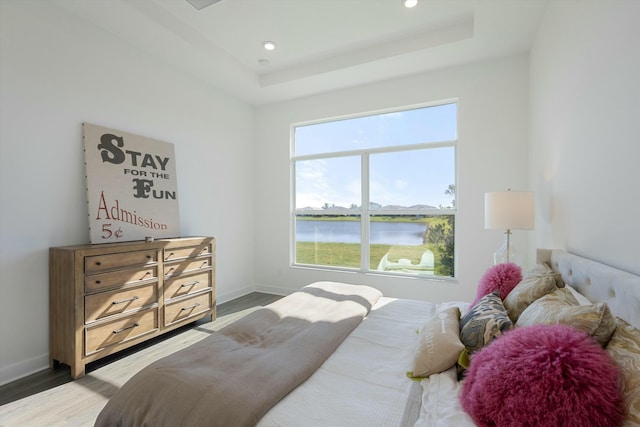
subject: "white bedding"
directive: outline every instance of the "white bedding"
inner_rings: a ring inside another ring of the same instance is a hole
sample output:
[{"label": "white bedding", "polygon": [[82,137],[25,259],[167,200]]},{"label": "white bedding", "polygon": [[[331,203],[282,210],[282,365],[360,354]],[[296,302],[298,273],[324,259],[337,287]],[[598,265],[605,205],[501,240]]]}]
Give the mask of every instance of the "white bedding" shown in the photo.
[{"label": "white bedding", "polygon": [[[390,426],[413,425],[419,415],[422,390],[420,383],[409,379],[406,374],[411,368],[419,329],[439,306],[432,303],[414,300],[401,300],[383,297],[373,308],[370,313],[320,368],[305,382],[271,409],[259,423],[260,427],[290,425],[346,427],[363,426]],[[447,303],[465,308],[465,303]],[[453,398],[457,402],[457,392]],[[427,426],[426,421],[420,426]],[[376,404],[384,401],[384,405]]]},{"label": "white bedding", "polygon": [[421,384],[423,388],[420,416],[414,427],[475,427],[476,425],[468,414],[463,411],[458,397],[462,383],[457,381],[457,371],[455,366],[450,369],[439,374],[432,375],[428,378],[421,380]]}]

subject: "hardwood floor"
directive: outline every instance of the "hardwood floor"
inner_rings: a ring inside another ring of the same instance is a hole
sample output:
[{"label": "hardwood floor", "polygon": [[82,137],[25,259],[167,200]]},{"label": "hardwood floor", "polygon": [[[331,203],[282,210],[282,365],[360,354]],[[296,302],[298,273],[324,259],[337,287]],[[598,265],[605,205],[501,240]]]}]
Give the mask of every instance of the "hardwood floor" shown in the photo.
[{"label": "hardwood floor", "polygon": [[200,340],[230,323],[261,307],[283,297],[261,293],[253,293],[217,306],[217,319],[212,322],[202,320],[113,355],[87,365],[86,375],[75,381],[70,380],[70,368],[64,365],[55,370],[46,370],[0,387],[0,427],[93,426],[95,419],[108,400],[133,374],[154,361]]}]

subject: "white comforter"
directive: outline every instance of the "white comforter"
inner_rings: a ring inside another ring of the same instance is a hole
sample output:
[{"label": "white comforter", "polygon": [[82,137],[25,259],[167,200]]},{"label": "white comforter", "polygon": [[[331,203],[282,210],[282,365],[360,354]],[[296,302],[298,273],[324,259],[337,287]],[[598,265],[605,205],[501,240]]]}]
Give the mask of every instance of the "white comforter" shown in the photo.
[{"label": "white comforter", "polygon": [[[401,300],[382,297],[362,322],[320,368],[304,383],[273,407],[259,423],[259,427],[290,426],[320,427],[391,426],[421,426],[468,425],[474,425],[460,407],[457,396],[458,384],[455,380],[455,371],[439,374],[419,382],[408,379],[406,374],[411,368],[419,329],[438,307],[436,304],[414,300]],[[464,303],[454,303],[465,309]],[[440,418],[448,421],[443,423]]]}]

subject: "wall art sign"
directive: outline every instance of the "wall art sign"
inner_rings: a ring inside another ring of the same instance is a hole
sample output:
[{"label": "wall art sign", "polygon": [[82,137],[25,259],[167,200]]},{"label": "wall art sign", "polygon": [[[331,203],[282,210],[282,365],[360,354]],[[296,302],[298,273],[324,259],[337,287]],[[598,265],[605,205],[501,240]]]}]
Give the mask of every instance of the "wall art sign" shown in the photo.
[{"label": "wall art sign", "polygon": [[179,224],[179,213],[175,157],[173,144],[86,123],[83,123],[83,138],[87,189],[90,242],[95,243],[141,240],[148,238],[180,237]]}]

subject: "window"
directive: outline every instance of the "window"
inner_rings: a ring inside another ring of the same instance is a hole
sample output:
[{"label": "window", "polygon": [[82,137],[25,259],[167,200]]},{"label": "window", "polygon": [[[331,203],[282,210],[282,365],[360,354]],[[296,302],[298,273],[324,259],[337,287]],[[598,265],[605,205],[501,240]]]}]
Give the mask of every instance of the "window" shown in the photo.
[{"label": "window", "polygon": [[457,127],[457,103],[436,105],[311,124],[293,126],[292,160],[293,196],[292,223],[293,264],[338,269],[346,269],[385,274],[454,276],[455,194]]}]

